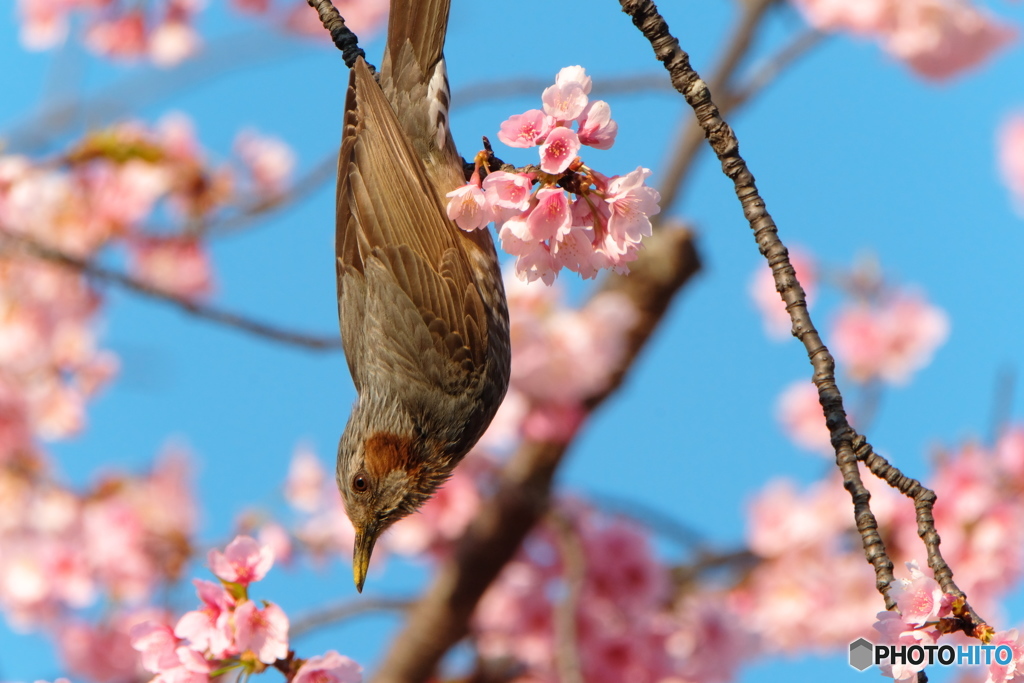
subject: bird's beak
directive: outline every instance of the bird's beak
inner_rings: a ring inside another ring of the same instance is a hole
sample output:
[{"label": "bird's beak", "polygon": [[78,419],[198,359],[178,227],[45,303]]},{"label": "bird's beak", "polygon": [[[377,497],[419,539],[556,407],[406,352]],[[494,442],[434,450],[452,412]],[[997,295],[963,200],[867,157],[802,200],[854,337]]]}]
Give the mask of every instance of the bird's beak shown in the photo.
[{"label": "bird's beak", "polygon": [[372,552],[378,533],[375,526],[369,525],[361,529],[357,529],[354,546],[353,571],[354,580],[357,591],[361,593],[368,570]]}]

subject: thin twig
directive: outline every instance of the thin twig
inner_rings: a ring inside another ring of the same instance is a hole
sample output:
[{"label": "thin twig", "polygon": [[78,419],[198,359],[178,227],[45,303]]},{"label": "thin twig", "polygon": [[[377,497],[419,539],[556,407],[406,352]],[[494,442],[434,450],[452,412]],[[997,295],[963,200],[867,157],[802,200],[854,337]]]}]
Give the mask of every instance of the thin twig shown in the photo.
[{"label": "thin twig", "polygon": [[[726,48],[713,71],[711,86],[715,92],[725,89],[753,45],[754,37],[766,13],[775,0],[752,0],[748,2],[739,3],[742,7],[742,14]],[[686,115],[681,123],[675,144],[670,148],[668,168],[661,174],[660,203],[662,211],[667,212],[671,210],[678,198],[682,186],[691,169],[697,153],[701,148],[702,132],[690,116]]]},{"label": "thin twig", "polygon": [[[877,522],[869,506],[870,496],[861,479],[857,460],[862,458],[872,472],[915,500],[919,535],[926,545],[930,566],[942,589],[959,597],[965,596],[953,581],[951,571],[939,552],[939,538],[932,513],[935,494],[901,472],[872,451],[866,441],[855,433],[848,423],[841,394],[835,382],[835,362],[813,325],[806,303],[805,295],[789,260],[788,252],[778,235],[777,228],[757,190],[753,177],[739,152],[738,140],[712,100],[708,87],[691,66],[689,60],[651,0],[619,0],[624,10],[651,44],[656,56],[669,72],[674,85],[694,110],[701,128],[720,161],[724,173],[734,182],[734,188],[761,252],[771,266],[776,285],[793,323],[793,333],[804,345],[814,370],[813,376],[844,483],[853,500],[856,525],[861,536],[865,554],[875,571],[877,588],[884,597],[887,609],[896,608],[888,590],[893,578],[893,566],[878,532]],[[991,635],[991,629],[966,603],[962,609],[966,632],[984,639]],[[856,436],[858,452],[853,451]]]},{"label": "thin twig", "polygon": [[[358,38],[346,25],[343,18],[330,0],[307,0],[308,5],[317,11],[321,22],[328,31],[335,45],[342,53],[345,64],[351,69],[355,65],[357,57],[365,59],[365,53],[358,45]],[[375,73],[375,69],[372,65],[366,64],[372,73]]]},{"label": "thin twig", "polygon": [[319,336],[296,332],[209,305],[185,298],[128,275],[100,265],[87,259],[69,254],[26,237],[0,229],[0,248],[9,245],[22,250],[30,256],[75,270],[94,280],[116,285],[133,292],[173,306],[194,316],[254,335],[267,340],[319,351],[335,351],[341,348],[340,338],[333,336]]},{"label": "thin twig", "polygon": [[352,618],[375,612],[403,612],[409,609],[414,601],[406,599],[380,597],[343,602],[325,607],[308,613],[295,619],[290,626],[289,633],[293,638],[305,635],[319,628],[345,621]]},{"label": "thin twig", "polygon": [[874,452],[871,446],[862,435],[856,434],[853,443],[857,459],[865,464],[871,472],[914,502],[918,533],[927,550],[929,567],[933,569],[934,577],[944,591],[965,600],[963,607],[957,610],[958,629],[978,638],[986,639],[993,631],[966,601],[966,596],[953,580],[953,573],[940,552],[940,539],[934,524],[933,510],[937,495],[918,481],[905,475],[881,456]]},{"label": "thin twig", "polygon": [[799,35],[775,54],[762,63],[755,71],[742,85],[735,87],[729,92],[728,105],[723,104],[720,109],[725,114],[743,105],[769,85],[791,64],[817,46],[828,36],[824,33],[813,29],[804,32]]}]

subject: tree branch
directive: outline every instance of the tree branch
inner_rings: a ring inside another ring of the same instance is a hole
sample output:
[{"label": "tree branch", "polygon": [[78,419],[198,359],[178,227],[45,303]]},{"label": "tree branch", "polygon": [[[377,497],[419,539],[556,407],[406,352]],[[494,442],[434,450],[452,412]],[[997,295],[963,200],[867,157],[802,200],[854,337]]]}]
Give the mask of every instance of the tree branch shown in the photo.
[{"label": "tree branch", "polygon": [[354,617],[374,612],[389,611],[406,611],[413,605],[413,600],[381,597],[355,600],[328,606],[308,613],[296,619],[291,625],[289,631],[291,637],[296,638],[307,634],[318,628],[347,620]]},{"label": "tree branch", "polygon": [[[869,506],[870,496],[861,479],[857,460],[863,459],[871,471],[914,499],[920,535],[928,550],[929,564],[943,589],[963,598],[963,592],[953,583],[951,571],[939,552],[939,538],[932,514],[935,495],[872,452],[864,439],[857,437],[858,452],[854,451],[855,433],[848,423],[841,394],[835,382],[835,362],[814,326],[807,308],[804,292],[796,276],[774,222],[757,190],[753,176],[739,153],[738,141],[713,101],[708,87],[690,65],[687,53],[681,49],[651,0],[620,0],[623,9],[651,44],[656,56],[669,72],[674,86],[694,110],[699,124],[721,163],[723,172],[734,182],[734,188],[761,252],[771,266],[776,285],[793,323],[793,333],[804,345],[814,371],[813,376],[845,486],[853,501],[856,525],[861,536],[865,555],[875,570],[877,587],[884,598],[888,610],[896,607],[887,590],[893,580],[893,566],[878,532],[877,522]],[[964,609],[971,634],[983,638],[992,631],[968,605]]]},{"label": "tree branch", "polygon": [[335,351],[341,348],[340,338],[333,336],[317,336],[292,331],[203,303],[187,299],[128,275],[105,267],[87,259],[69,254],[31,239],[0,228],[0,247],[12,251],[18,248],[30,256],[78,271],[92,279],[116,285],[140,295],[168,304],[197,317],[223,325],[267,340],[318,351]]}]

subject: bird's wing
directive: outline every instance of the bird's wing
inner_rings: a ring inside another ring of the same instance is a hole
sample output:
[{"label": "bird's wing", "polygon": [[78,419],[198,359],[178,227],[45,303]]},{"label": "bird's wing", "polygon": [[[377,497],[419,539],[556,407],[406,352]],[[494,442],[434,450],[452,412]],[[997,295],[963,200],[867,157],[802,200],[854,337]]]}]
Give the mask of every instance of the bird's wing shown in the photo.
[{"label": "bird's wing", "polygon": [[[486,313],[458,229],[447,219],[442,201],[428,179],[424,165],[414,151],[392,109],[362,60],[358,60],[350,77],[343,142],[339,159],[336,236],[340,324],[349,367],[358,390],[366,380],[369,344],[379,354],[394,356],[391,362],[427,382],[434,382],[453,390],[486,361],[487,339]],[[388,299],[392,308],[375,309],[372,317],[370,307]],[[407,311],[416,311],[415,319],[408,318]]]}]

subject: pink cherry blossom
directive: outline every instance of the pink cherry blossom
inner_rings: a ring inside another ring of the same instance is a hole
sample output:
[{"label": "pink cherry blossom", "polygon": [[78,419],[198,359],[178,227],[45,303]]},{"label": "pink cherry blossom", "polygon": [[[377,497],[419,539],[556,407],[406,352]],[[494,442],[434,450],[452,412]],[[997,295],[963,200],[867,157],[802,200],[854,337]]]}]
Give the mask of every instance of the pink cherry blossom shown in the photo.
[{"label": "pink cherry blossom", "polygon": [[999,664],[994,654],[992,658],[992,662],[987,668],[987,674],[986,683],[1001,683],[1019,680],[1024,672],[1024,643],[1022,643],[1017,629],[1009,629],[1009,630],[997,632],[988,644],[997,648],[1008,648],[1013,653],[1008,663]]},{"label": "pink cherry blossom", "polygon": [[133,648],[141,653],[142,666],[148,671],[158,673],[178,666],[180,661],[176,652],[179,641],[170,628],[164,624],[153,622],[144,622],[133,627],[131,631],[131,643]]},{"label": "pink cherry blossom", "polygon": [[240,11],[258,14],[266,12],[269,8],[270,3],[269,0],[231,0],[231,3],[234,8]]},{"label": "pink cherry blossom", "polygon": [[292,683],[362,683],[362,668],[357,663],[333,650],[331,650],[323,655],[318,655],[310,658],[305,661],[292,679]]},{"label": "pink cherry blossom", "polygon": [[851,523],[849,512],[842,506],[850,497],[832,480],[820,482],[801,492],[788,480],[770,480],[748,507],[747,539],[751,550],[764,558],[777,558],[789,553],[809,551],[827,547],[828,543],[839,536]]},{"label": "pink cherry blossom", "polygon": [[132,269],[136,276],[157,288],[187,298],[198,298],[208,295],[213,289],[212,268],[206,251],[199,241],[186,237],[140,237],[129,242],[132,260]]},{"label": "pink cherry blossom", "polygon": [[554,127],[554,120],[549,117],[541,110],[533,109],[521,114],[512,116],[501,124],[498,137],[503,143],[511,147],[525,148],[532,147],[540,143]]},{"label": "pink cherry blossom", "polygon": [[466,231],[472,231],[486,227],[493,219],[493,211],[484,192],[479,183],[472,181],[446,194],[450,200],[447,206],[447,214],[449,219],[455,221],[460,228]]},{"label": "pink cherry blossom", "polygon": [[821,30],[846,30],[854,33],[871,36],[880,34],[889,30],[893,21],[895,0],[859,0],[853,3],[846,0],[792,0],[811,25]]},{"label": "pink cherry blossom", "polygon": [[502,171],[495,171],[488,174],[482,183],[482,187],[486,194],[488,203],[494,208],[496,221],[502,222],[527,210],[532,190],[532,177],[526,174],[510,173]]},{"label": "pink cherry blossom", "polygon": [[548,245],[543,241],[532,239],[526,219],[522,218],[514,218],[505,222],[499,231],[502,249],[511,255],[517,257],[514,268],[517,276],[521,279],[528,281],[540,279],[549,284],[554,281],[556,273],[555,266]]},{"label": "pink cherry blossom", "polygon": [[247,586],[251,583],[262,579],[272,566],[274,559],[273,555],[269,547],[260,545],[253,538],[246,536],[237,536],[227,547],[223,553],[215,549],[210,551],[208,555],[208,562],[213,573],[223,580]]},{"label": "pink cherry blossom", "polygon": [[85,38],[86,45],[98,54],[119,59],[134,59],[146,53],[147,43],[145,20],[141,10],[127,12],[120,16],[99,20],[88,29]]},{"label": "pink cherry blossom", "polygon": [[605,199],[611,211],[611,217],[608,224],[608,232],[620,247],[626,242],[639,243],[642,236],[650,236],[652,227],[649,217],[661,212],[658,203],[660,196],[656,190],[645,185],[644,181],[652,172],[648,169],[638,166],[636,170],[624,176],[616,176],[610,179],[606,192]]},{"label": "pink cherry blossom", "polygon": [[286,500],[294,509],[311,514],[322,506],[326,479],[324,470],[320,461],[317,457],[308,447],[300,446],[294,451],[284,486],[284,495]]},{"label": "pink cherry blossom", "polygon": [[669,591],[668,578],[662,565],[657,561],[649,544],[647,535],[637,526],[618,519],[605,520],[588,513],[581,521],[580,535],[588,568],[584,600],[597,600],[606,599],[621,603],[626,609],[641,613],[655,608]]},{"label": "pink cherry blossom", "polygon": [[547,136],[540,148],[541,169],[547,173],[558,174],[566,170],[576,158],[581,146],[580,141],[576,133],[567,127],[555,127]]},{"label": "pink cherry blossom", "polygon": [[275,604],[269,603],[262,609],[258,609],[253,602],[247,600],[239,605],[234,612],[236,635],[235,642],[239,651],[252,651],[260,662],[271,664],[286,657],[288,652],[288,637],[289,621],[287,615]]},{"label": "pink cherry blossom", "polygon": [[165,21],[155,27],[149,37],[148,48],[149,57],[155,65],[162,67],[173,67],[198,53],[201,47],[202,42],[195,28],[190,23],[183,21]]},{"label": "pink cherry blossom", "polygon": [[293,558],[293,552],[292,537],[285,528],[280,524],[272,521],[266,523],[261,526],[257,534],[257,540],[263,546],[270,547],[276,560],[285,564],[289,564]]},{"label": "pink cherry blossom", "polygon": [[524,437],[533,441],[547,443],[569,443],[576,434],[586,419],[587,413],[579,403],[557,403],[548,402],[532,407],[522,419],[521,429]]},{"label": "pink cherry blossom", "polygon": [[203,605],[200,609],[185,613],[179,620],[174,629],[174,635],[189,642],[194,649],[201,651],[209,651],[212,656],[220,658],[228,654],[232,644],[232,634],[230,628],[231,609],[234,604],[234,600],[221,585],[199,579],[193,581]]},{"label": "pink cherry blossom", "polygon": [[897,602],[904,623],[917,627],[949,615],[949,605],[943,603],[943,592],[934,578],[925,575],[920,569],[916,561],[906,563],[911,578],[898,580],[890,586],[890,596]]},{"label": "pink cherry blossom", "polygon": [[92,623],[76,618],[64,618],[56,633],[56,641],[61,660],[67,670],[75,672],[77,680],[87,679],[97,681],[131,681],[149,678],[141,665],[140,654],[132,645],[131,631],[139,624],[148,622],[152,624],[164,623],[168,616],[161,611],[151,608],[125,612],[117,611],[97,623]]},{"label": "pink cherry blossom", "polygon": [[1024,215],[1024,114],[1017,113],[1007,119],[999,129],[997,141],[999,169],[1004,183],[1011,192],[1018,212]]},{"label": "pink cherry blossom", "polygon": [[[783,339],[791,335],[792,321],[776,288],[774,277],[771,270],[761,259],[750,282],[749,293],[761,314],[766,334],[774,339]],[[815,301],[817,294],[818,275],[816,262],[810,254],[801,248],[794,247],[789,250],[790,262],[805,293],[806,300],[809,306]]]},{"label": "pink cherry blossom", "polygon": [[897,292],[875,307],[862,304],[844,307],[836,321],[833,336],[835,353],[840,362],[846,364],[846,370],[855,380],[864,381],[876,378],[899,384],[907,382],[912,373],[928,365],[934,352],[945,340],[949,332],[949,323],[946,314],[917,294]]},{"label": "pink cherry blossom", "polygon": [[556,74],[555,80],[555,84],[563,87],[567,87],[573,84],[578,85],[586,96],[590,94],[592,86],[592,81],[582,66],[576,65],[564,67]]},{"label": "pink cherry blossom", "polygon": [[[874,627],[881,635],[885,644],[912,646],[917,645],[923,646],[934,645],[937,639],[937,632],[932,630],[920,629],[903,621],[898,613],[891,612],[879,612]],[[924,661],[915,665],[906,662],[888,663],[880,665],[881,673],[896,680],[916,681],[918,672],[924,669],[927,663],[927,657]]]},{"label": "pink cherry blossom", "polygon": [[607,102],[600,100],[595,100],[590,102],[579,117],[579,127],[578,134],[581,144],[604,150],[613,146],[618,130],[618,124],[611,117],[611,109]]},{"label": "pink cherry blossom", "polygon": [[608,261],[603,252],[595,250],[593,242],[593,230],[583,226],[573,225],[568,232],[564,232],[560,240],[553,245],[552,254],[556,265],[578,273],[585,279],[594,278],[601,269],[607,267]]},{"label": "pink cherry blossom", "polygon": [[252,180],[252,193],[264,200],[282,195],[286,191],[296,163],[295,153],[283,140],[269,136],[262,135],[253,130],[242,130],[235,139],[234,149]]},{"label": "pink cherry blossom", "polygon": [[894,25],[884,42],[886,50],[904,61],[916,72],[924,77],[938,80],[950,78],[985,61],[995,52],[1010,42],[1017,35],[1014,30],[996,21],[988,14],[961,0],[903,0],[894,4]]},{"label": "pink cherry blossom", "polygon": [[567,193],[560,188],[543,188],[538,191],[536,195],[537,202],[526,218],[527,233],[530,239],[537,240],[555,240],[570,228],[572,220]]},{"label": "pink cherry blossom", "polygon": [[67,8],[58,3],[47,0],[18,0],[17,6],[20,22],[20,30],[19,35],[22,45],[31,50],[41,50],[48,49],[60,44],[66,37],[68,31]]},{"label": "pink cherry blossom", "polygon": [[778,398],[776,406],[776,416],[787,436],[802,448],[822,454],[828,455],[834,452],[819,400],[817,389],[810,381],[802,380],[790,384]]},{"label": "pink cherry blossom", "polygon": [[543,109],[545,114],[558,121],[571,121],[579,117],[587,105],[588,97],[581,82],[567,78],[545,89],[542,94]]}]

